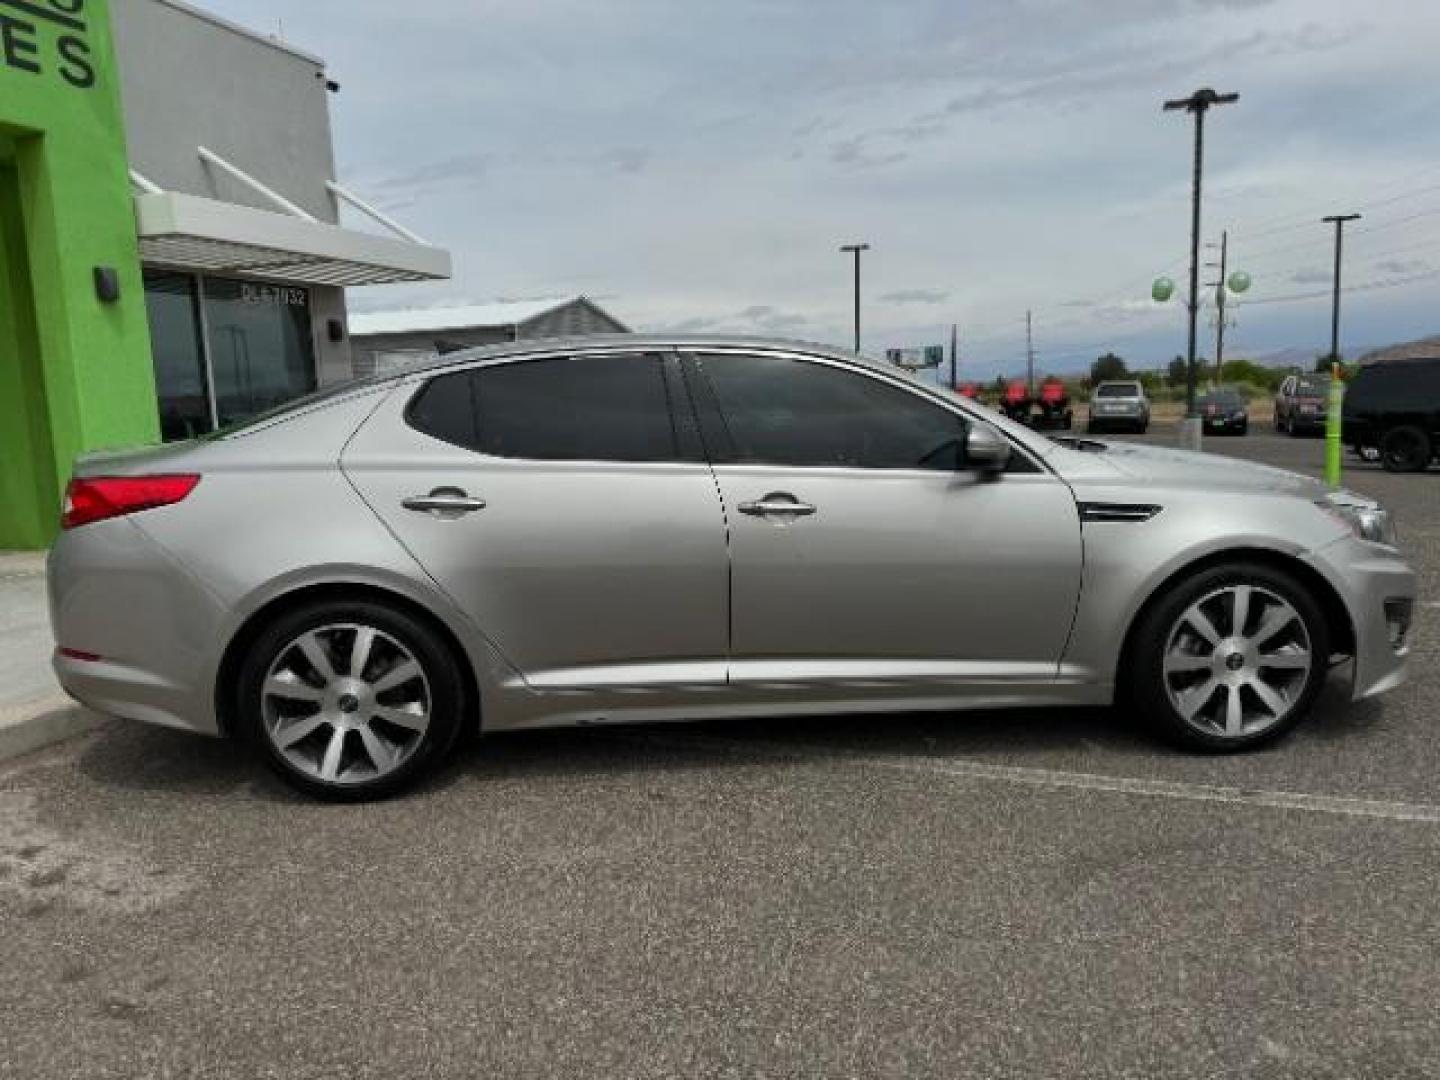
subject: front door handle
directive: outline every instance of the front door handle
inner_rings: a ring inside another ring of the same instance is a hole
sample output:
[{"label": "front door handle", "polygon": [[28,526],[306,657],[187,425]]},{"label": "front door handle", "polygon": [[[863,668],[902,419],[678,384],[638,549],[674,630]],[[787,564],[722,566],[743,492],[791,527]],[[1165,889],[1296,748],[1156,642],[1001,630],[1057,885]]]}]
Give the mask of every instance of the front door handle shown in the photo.
[{"label": "front door handle", "polygon": [[742,503],[738,508],[742,513],[753,516],[809,516],[816,513],[816,506],[801,502],[787,493],[772,493],[759,500]]},{"label": "front door handle", "polygon": [[468,496],[463,490],[455,488],[438,488],[423,496],[415,496],[403,499],[402,505],[405,509],[418,512],[427,512],[439,517],[452,517],[470,513],[486,508],[485,500]]}]

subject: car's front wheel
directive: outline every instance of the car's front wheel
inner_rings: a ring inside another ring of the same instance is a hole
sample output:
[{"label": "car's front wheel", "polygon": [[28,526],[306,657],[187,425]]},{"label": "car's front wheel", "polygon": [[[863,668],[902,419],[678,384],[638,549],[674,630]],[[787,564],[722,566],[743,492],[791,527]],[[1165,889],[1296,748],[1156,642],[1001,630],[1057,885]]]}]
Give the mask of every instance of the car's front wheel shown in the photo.
[{"label": "car's front wheel", "polygon": [[465,684],[452,652],[430,627],[401,610],[367,600],[315,603],[288,612],[264,628],[249,649],[237,683],[237,714],[275,772],[290,785],[316,797],[344,801],[381,798],[407,787],[446,756],[461,729],[465,705]]},{"label": "car's front wheel", "polygon": [[1322,610],[1313,595],[1292,575],[1265,565],[1240,562],[1212,567],[1179,584],[1150,608],[1136,628],[1130,659],[1129,687],[1132,703],[1171,741],[1192,749],[1214,752],[1245,750],[1278,738],[1304,718],[1324,682],[1328,665],[1328,630]]}]

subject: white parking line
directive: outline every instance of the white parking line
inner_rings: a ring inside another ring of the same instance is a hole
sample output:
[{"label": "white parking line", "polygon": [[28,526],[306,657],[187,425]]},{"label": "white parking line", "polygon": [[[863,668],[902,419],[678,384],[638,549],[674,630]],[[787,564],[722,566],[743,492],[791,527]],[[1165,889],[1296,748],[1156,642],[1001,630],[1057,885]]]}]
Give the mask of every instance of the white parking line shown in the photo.
[{"label": "white parking line", "polygon": [[1357,797],[1265,790],[991,764],[963,759],[905,758],[824,750],[811,743],[792,745],[765,740],[727,739],[698,734],[646,732],[630,736],[649,745],[685,749],[701,748],[739,755],[761,750],[779,757],[794,759],[811,756],[903,772],[1026,785],[1032,787],[1089,791],[1099,793],[1303,811],[1382,820],[1440,825],[1440,805],[1368,799]]},{"label": "white parking line", "polygon": [[1304,793],[1258,790],[1183,782],[1120,777],[1023,767],[993,765],[970,761],[933,762],[864,758],[867,763],[898,771],[1021,784],[1038,787],[1081,790],[1113,794],[1264,807],[1273,809],[1296,810],[1396,821],[1440,824],[1440,805],[1406,803]]}]

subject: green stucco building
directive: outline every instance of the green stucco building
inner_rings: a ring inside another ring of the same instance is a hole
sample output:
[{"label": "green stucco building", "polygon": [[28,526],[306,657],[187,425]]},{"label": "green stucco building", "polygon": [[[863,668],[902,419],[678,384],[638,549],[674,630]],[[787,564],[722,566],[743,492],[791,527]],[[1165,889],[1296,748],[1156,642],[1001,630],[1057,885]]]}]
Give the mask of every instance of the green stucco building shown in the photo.
[{"label": "green stucco building", "polygon": [[[44,547],[54,535],[72,462],[80,453],[198,435],[321,385],[353,376],[344,287],[449,277],[449,254],[429,245],[351,194],[335,179],[328,108],[337,87],[319,58],[177,0],[0,0],[0,549]],[[342,225],[341,204],[372,222],[369,232]]]}]

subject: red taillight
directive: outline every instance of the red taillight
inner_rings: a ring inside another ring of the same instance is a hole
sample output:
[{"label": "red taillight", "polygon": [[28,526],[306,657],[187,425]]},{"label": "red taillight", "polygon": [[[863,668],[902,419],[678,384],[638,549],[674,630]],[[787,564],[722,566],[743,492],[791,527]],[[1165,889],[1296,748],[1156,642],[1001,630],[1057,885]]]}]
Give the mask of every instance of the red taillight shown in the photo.
[{"label": "red taillight", "polygon": [[149,476],[76,478],[71,481],[67,491],[61,525],[66,529],[177,503],[186,498],[200,481],[200,476],[193,473]]}]

